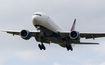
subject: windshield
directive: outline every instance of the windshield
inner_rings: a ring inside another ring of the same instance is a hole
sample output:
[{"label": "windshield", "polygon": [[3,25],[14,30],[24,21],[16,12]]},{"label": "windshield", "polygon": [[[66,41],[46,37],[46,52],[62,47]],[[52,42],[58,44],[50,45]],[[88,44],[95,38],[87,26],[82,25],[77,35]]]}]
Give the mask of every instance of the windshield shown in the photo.
[{"label": "windshield", "polygon": [[41,14],[35,14],[33,15],[37,15],[41,16]]}]

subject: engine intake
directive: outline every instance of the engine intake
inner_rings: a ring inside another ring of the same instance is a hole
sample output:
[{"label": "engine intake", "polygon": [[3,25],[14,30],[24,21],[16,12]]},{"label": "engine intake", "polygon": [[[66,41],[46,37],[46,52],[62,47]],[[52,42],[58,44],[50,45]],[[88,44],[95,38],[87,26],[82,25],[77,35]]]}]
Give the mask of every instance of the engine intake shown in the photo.
[{"label": "engine intake", "polygon": [[29,31],[27,30],[22,30],[20,33],[21,38],[26,39],[24,40],[29,40],[31,37],[31,35]]},{"label": "engine intake", "polygon": [[75,31],[71,31],[70,36],[71,39],[78,40],[80,39],[80,35],[79,32]]}]

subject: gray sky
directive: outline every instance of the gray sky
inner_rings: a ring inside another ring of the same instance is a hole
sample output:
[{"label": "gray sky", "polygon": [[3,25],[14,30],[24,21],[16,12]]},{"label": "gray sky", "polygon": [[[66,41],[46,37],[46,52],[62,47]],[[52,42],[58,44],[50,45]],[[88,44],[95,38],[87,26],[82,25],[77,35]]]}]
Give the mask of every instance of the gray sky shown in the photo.
[{"label": "gray sky", "polygon": [[[0,0],[0,29],[19,30],[25,29],[32,30],[36,30],[32,23],[31,18],[34,12],[44,12],[58,24],[67,31],[70,30],[74,19],[76,18],[77,19],[76,28],[77,31],[88,32],[105,32],[104,27],[105,29],[105,0],[61,0],[63,1],[59,0],[36,0]],[[20,38],[22,37],[18,36],[13,36],[9,34],[2,32],[0,32],[0,65],[43,65],[41,64],[48,65],[105,65],[105,38],[99,38],[95,40],[89,39],[90,40],[81,39],[81,41],[94,42],[98,42],[101,44],[98,46],[87,45],[89,46],[83,45],[75,45],[74,47],[74,51],[68,51],[64,48],[60,47],[59,45],[53,44],[47,45],[49,44],[45,44],[47,50],[43,51],[44,50],[40,51],[38,47],[39,42],[35,42],[37,41],[33,38],[27,41]]]}]

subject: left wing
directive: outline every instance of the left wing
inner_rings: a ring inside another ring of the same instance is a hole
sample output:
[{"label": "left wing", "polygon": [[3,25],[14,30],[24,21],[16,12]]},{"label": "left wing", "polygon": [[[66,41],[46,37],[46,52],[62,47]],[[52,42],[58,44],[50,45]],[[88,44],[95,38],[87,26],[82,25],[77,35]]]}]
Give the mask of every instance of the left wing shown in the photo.
[{"label": "left wing", "polygon": [[91,38],[95,39],[93,38],[105,37],[105,31],[104,33],[100,32],[95,33],[97,32],[91,32],[85,33],[87,32],[81,32],[80,34],[82,38],[83,38],[83,37],[87,39]]},{"label": "left wing", "polygon": [[[79,32],[82,39],[83,38],[87,38],[86,39],[92,38],[95,39],[93,38],[105,37],[105,32]],[[58,32],[62,38],[64,38],[69,37],[70,31],[60,31]]]}]

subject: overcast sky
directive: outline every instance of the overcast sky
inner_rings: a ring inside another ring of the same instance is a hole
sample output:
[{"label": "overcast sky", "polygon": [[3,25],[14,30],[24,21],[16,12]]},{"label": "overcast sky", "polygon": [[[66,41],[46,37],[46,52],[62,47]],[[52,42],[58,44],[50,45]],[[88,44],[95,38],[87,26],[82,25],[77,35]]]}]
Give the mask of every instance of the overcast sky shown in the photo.
[{"label": "overcast sky", "polygon": [[[51,18],[64,29],[67,31],[69,31],[70,30],[74,19],[76,18],[77,20],[76,25],[76,29],[77,31],[88,32],[105,32],[105,0],[0,0],[0,29],[19,30],[25,29],[30,30],[36,30],[32,23],[32,17],[33,13],[38,12],[43,12],[45,13]],[[94,40],[90,39],[89,40],[81,39],[81,41],[93,42],[97,42],[101,44],[99,45],[76,45],[73,48],[75,49],[72,51],[67,51],[66,48],[63,48],[58,45],[54,44],[49,44],[51,45],[45,44],[45,45],[47,49],[44,51],[40,51],[38,47],[39,42],[35,42],[37,41],[33,38],[27,41],[22,39],[20,36],[15,36],[8,34],[4,32],[0,32],[0,65],[105,65],[105,38],[99,38]]]}]

